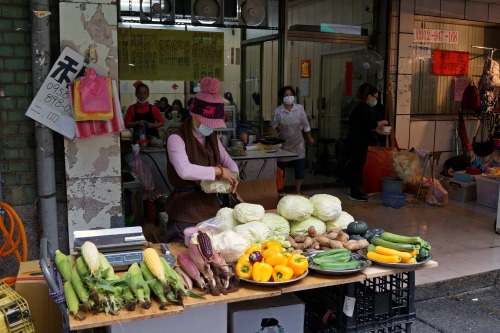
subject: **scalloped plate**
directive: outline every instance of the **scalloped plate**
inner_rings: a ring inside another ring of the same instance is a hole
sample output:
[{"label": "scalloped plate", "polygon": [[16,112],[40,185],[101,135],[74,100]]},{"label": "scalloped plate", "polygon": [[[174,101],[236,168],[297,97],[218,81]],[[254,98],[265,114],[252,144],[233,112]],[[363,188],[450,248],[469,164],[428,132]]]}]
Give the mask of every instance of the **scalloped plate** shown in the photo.
[{"label": "scalloped plate", "polygon": [[327,270],[319,268],[319,266],[314,263],[312,259],[313,259],[315,254],[325,251],[316,251],[310,252],[305,254],[308,259],[309,267],[311,271],[326,275],[346,275],[355,273],[361,271],[366,268],[371,266],[371,261],[365,258],[360,256],[359,254],[353,253],[352,254],[353,257],[363,262],[363,266],[358,268],[345,270]]},{"label": "scalloped plate", "polygon": [[271,287],[283,285],[293,283],[298,281],[304,278],[308,275],[309,271],[309,268],[305,273],[298,277],[287,281],[277,282],[259,282],[249,279],[241,278],[240,276],[240,280],[244,281],[250,284],[262,286],[267,286]]},{"label": "scalloped plate", "polygon": [[[429,252],[429,257],[425,260],[421,262],[413,263],[390,263],[382,262],[371,259],[370,260],[374,263],[380,266],[396,268],[404,268],[420,266],[420,265],[424,264],[432,259],[432,256]],[[366,258],[367,249],[362,249],[358,251],[358,254],[362,257],[368,260],[367,256]]]}]

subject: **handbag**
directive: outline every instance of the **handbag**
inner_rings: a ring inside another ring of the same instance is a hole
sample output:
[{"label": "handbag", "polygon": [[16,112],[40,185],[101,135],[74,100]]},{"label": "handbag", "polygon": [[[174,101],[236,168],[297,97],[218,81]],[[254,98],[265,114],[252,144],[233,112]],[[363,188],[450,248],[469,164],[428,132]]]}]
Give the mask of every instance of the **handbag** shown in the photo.
[{"label": "handbag", "polygon": [[[483,120],[481,120],[481,126],[479,126],[473,139],[472,147],[475,154],[480,157],[485,157],[490,155],[493,153],[495,145],[492,134],[488,131],[488,137],[486,141],[483,141],[483,137],[484,129],[485,126]],[[476,141],[476,139],[481,129],[481,136]]]}]

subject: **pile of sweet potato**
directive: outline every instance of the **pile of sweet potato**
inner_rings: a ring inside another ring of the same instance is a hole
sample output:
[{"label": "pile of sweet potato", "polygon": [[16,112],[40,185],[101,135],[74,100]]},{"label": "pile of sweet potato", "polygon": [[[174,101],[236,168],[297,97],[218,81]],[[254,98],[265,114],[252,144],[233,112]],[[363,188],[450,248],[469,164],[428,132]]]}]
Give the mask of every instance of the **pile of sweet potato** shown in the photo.
[{"label": "pile of sweet potato", "polygon": [[319,250],[327,250],[335,248],[345,248],[352,251],[356,251],[369,246],[367,239],[355,240],[350,240],[349,235],[341,230],[333,230],[328,233],[324,233],[318,234],[312,225],[308,230],[308,234],[294,237],[290,236],[286,239],[290,242],[293,253],[300,253]]}]

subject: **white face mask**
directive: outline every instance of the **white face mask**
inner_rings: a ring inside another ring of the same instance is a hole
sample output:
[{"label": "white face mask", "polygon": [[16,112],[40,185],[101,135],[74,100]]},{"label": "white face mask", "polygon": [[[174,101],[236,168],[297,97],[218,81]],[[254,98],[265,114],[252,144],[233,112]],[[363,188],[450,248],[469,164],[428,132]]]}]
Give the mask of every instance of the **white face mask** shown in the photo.
[{"label": "white face mask", "polygon": [[143,101],[142,101],[138,99],[136,99],[139,104],[145,104],[147,101],[147,99]]},{"label": "white face mask", "polygon": [[293,104],[295,98],[293,97],[295,96],[286,96],[283,98],[283,102],[287,105],[289,105]]},{"label": "white face mask", "polygon": [[199,134],[206,137],[207,136],[211,135],[213,133],[213,129],[201,123],[199,127],[195,127],[195,131]]}]

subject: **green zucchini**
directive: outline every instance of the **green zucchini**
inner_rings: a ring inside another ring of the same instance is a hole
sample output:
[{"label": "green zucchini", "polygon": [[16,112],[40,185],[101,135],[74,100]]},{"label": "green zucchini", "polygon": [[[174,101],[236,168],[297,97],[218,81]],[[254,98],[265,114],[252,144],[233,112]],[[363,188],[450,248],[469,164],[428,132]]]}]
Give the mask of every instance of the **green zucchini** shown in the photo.
[{"label": "green zucchini", "polygon": [[420,247],[419,245],[415,244],[398,243],[389,241],[381,238],[372,238],[371,243],[377,246],[381,246],[401,251],[406,251],[410,252],[414,250],[415,249],[419,249]]},{"label": "green zucchini", "polygon": [[381,238],[387,241],[398,243],[415,244],[417,244],[422,245],[423,241],[419,236],[405,236],[392,233],[388,232],[384,232],[380,234]]}]

